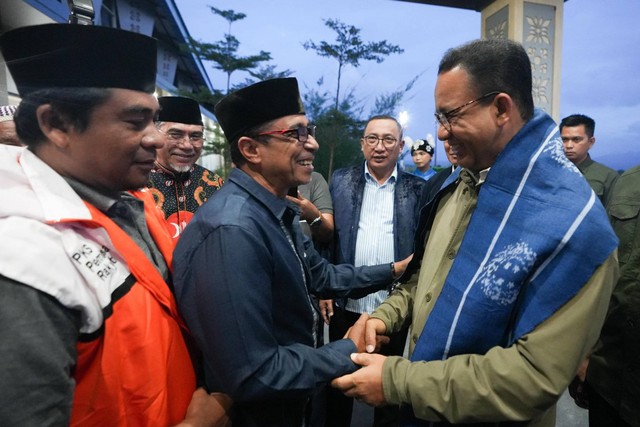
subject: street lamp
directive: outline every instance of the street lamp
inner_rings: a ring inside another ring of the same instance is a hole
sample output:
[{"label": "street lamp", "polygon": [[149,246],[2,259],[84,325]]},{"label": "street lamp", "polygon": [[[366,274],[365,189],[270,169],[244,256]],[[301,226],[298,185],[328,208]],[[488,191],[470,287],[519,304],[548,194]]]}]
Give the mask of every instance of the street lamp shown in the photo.
[{"label": "street lamp", "polygon": [[399,112],[398,117],[398,121],[404,130],[406,128],[409,121],[409,114],[406,110],[402,110],[404,111]]},{"label": "street lamp", "polygon": [[[404,111],[399,112],[397,119],[402,128],[403,132],[406,130],[409,119],[409,114],[406,110],[402,110]],[[410,151],[409,147],[413,143],[407,144],[407,140],[411,139],[408,137],[404,137],[405,143],[403,150],[400,154],[398,160],[400,164],[402,170],[404,170],[405,165],[404,164],[404,156]]]}]

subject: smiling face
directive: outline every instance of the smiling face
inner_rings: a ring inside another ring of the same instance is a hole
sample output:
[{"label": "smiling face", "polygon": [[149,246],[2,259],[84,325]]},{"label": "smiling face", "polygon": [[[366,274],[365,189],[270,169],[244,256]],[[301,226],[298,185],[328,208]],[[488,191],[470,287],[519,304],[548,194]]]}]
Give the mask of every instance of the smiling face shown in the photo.
[{"label": "smiling face", "polygon": [[446,139],[443,141],[443,145],[446,156],[448,160],[453,166],[457,166],[458,162],[457,161],[457,156],[453,152],[450,145]]},{"label": "smiling face", "polygon": [[72,127],[66,131],[63,159],[58,161],[60,174],[68,176],[96,189],[110,192],[141,188],[145,185],[156,158],[156,149],[162,146],[162,138],[155,125],[154,120],[159,108],[155,96],[146,93],[124,89],[111,89],[111,96],[103,103],[95,107],[90,116],[87,128],[83,131],[78,131]]},{"label": "smiling face", "polygon": [[[393,172],[397,164],[398,158],[404,146],[404,142],[401,138],[401,130],[397,122],[391,119],[376,119],[370,121],[365,128],[361,142],[361,148],[371,174],[375,177],[378,182],[384,182]],[[377,143],[373,146],[366,141],[366,137],[372,135],[378,138]],[[387,146],[382,140],[388,137],[395,139],[395,144]]]},{"label": "smiling face", "polygon": [[201,155],[203,144],[203,126],[171,122],[164,122],[159,125],[159,130],[163,134],[164,146],[157,151],[157,161],[166,168],[175,172],[188,172]]},{"label": "smiling face", "polygon": [[[302,143],[295,138],[294,133],[281,135],[277,134],[260,136],[259,139],[242,137],[239,143],[243,146],[250,146],[249,154],[244,154],[248,163],[247,167],[252,171],[251,175],[262,185],[277,196],[285,197],[290,188],[310,182],[312,173],[314,169],[313,164],[315,153],[318,149],[318,144],[314,137],[308,135],[306,142]],[[275,120],[263,127],[262,132],[270,132],[309,126],[309,121],[305,115],[290,115]]]},{"label": "smiling face", "polygon": [[[462,109],[449,119],[451,126],[451,133],[440,124],[438,128],[438,139],[447,140],[452,154],[456,156],[459,165],[476,173],[491,166],[510,138],[505,138],[496,122],[498,111],[495,106],[495,98],[491,98],[484,102],[475,102]],[[458,66],[448,71],[444,72],[438,76],[435,92],[436,111],[441,112],[447,112],[482,96],[474,91],[467,72]]]}]

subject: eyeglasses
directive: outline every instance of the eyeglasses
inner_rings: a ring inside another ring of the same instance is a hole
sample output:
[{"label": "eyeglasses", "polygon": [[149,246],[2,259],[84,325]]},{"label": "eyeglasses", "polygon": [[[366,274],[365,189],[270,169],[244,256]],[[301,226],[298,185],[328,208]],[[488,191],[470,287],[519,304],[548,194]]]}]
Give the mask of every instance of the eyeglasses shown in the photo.
[{"label": "eyeglasses", "polygon": [[203,144],[204,137],[203,133],[198,133],[200,132],[190,134],[185,132],[173,130],[165,133],[171,141],[176,142],[180,142],[186,139],[193,145],[196,146]]},{"label": "eyeglasses", "polygon": [[483,100],[489,97],[494,96],[500,93],[502,91],[492,91],[478,98],[468,102],[458,107],[445,112],[437,112],[434,114],[436,119],[445,129],[448,133],[452,133],[451,124],[451,120],[464,108],[475,103]]},{"label": "eyeglasses", "polygon": [[398,140],[394,137],[388,135],[383,137],[379,137],[373,134],[371,134],[363,137],[362,139],[368,146],[372,148],[376,147],[379,143],[379,141],[382,141],[384,147],[388,149],[393,147],[397,142]]},{"label": "eyeglasses", "polygon": [[303,126],[292,129],[288,129],[272,131],[265,132],[257,134],[256,136],[277,135],[292,139],[297,139],[301,143],[306,143],[309,136],[315,138],[316,134],[316,125],[309,125],[307,126]]}]

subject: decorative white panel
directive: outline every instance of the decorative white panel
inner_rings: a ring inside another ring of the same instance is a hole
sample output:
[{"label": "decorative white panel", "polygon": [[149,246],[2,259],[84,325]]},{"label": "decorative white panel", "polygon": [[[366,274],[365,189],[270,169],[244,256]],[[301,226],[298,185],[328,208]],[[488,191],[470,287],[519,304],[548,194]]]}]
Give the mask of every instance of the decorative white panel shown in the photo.
[{"label": "decorative white panel", "polygon": [[508,32],[509,28],[508,17],[508,5],[502,8],[487,18],[485,24],[485,31],[484,38],[491,39],[508,39]]},{"label": "decorative white panel", "polygon": [[553,82],[555,39],[555,6],[524,2],[523,32],[523,44],[531,61],[533,81],[533,97],[535,105],[549,113],[551,113],[554,87]]}]

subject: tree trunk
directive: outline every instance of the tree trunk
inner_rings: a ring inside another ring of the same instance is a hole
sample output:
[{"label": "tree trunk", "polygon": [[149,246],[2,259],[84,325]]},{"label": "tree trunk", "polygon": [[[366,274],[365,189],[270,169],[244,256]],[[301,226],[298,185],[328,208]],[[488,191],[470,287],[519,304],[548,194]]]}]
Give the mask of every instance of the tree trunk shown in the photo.
[{"label": "tree trunk", "polygon": [[341,71],[343,64],[341,63],[339,63],[338,73],[337,82],[337,88],[335,102],[335,108],[337,112],[339,105],[339,95],[340,89],[341,75]]}]

